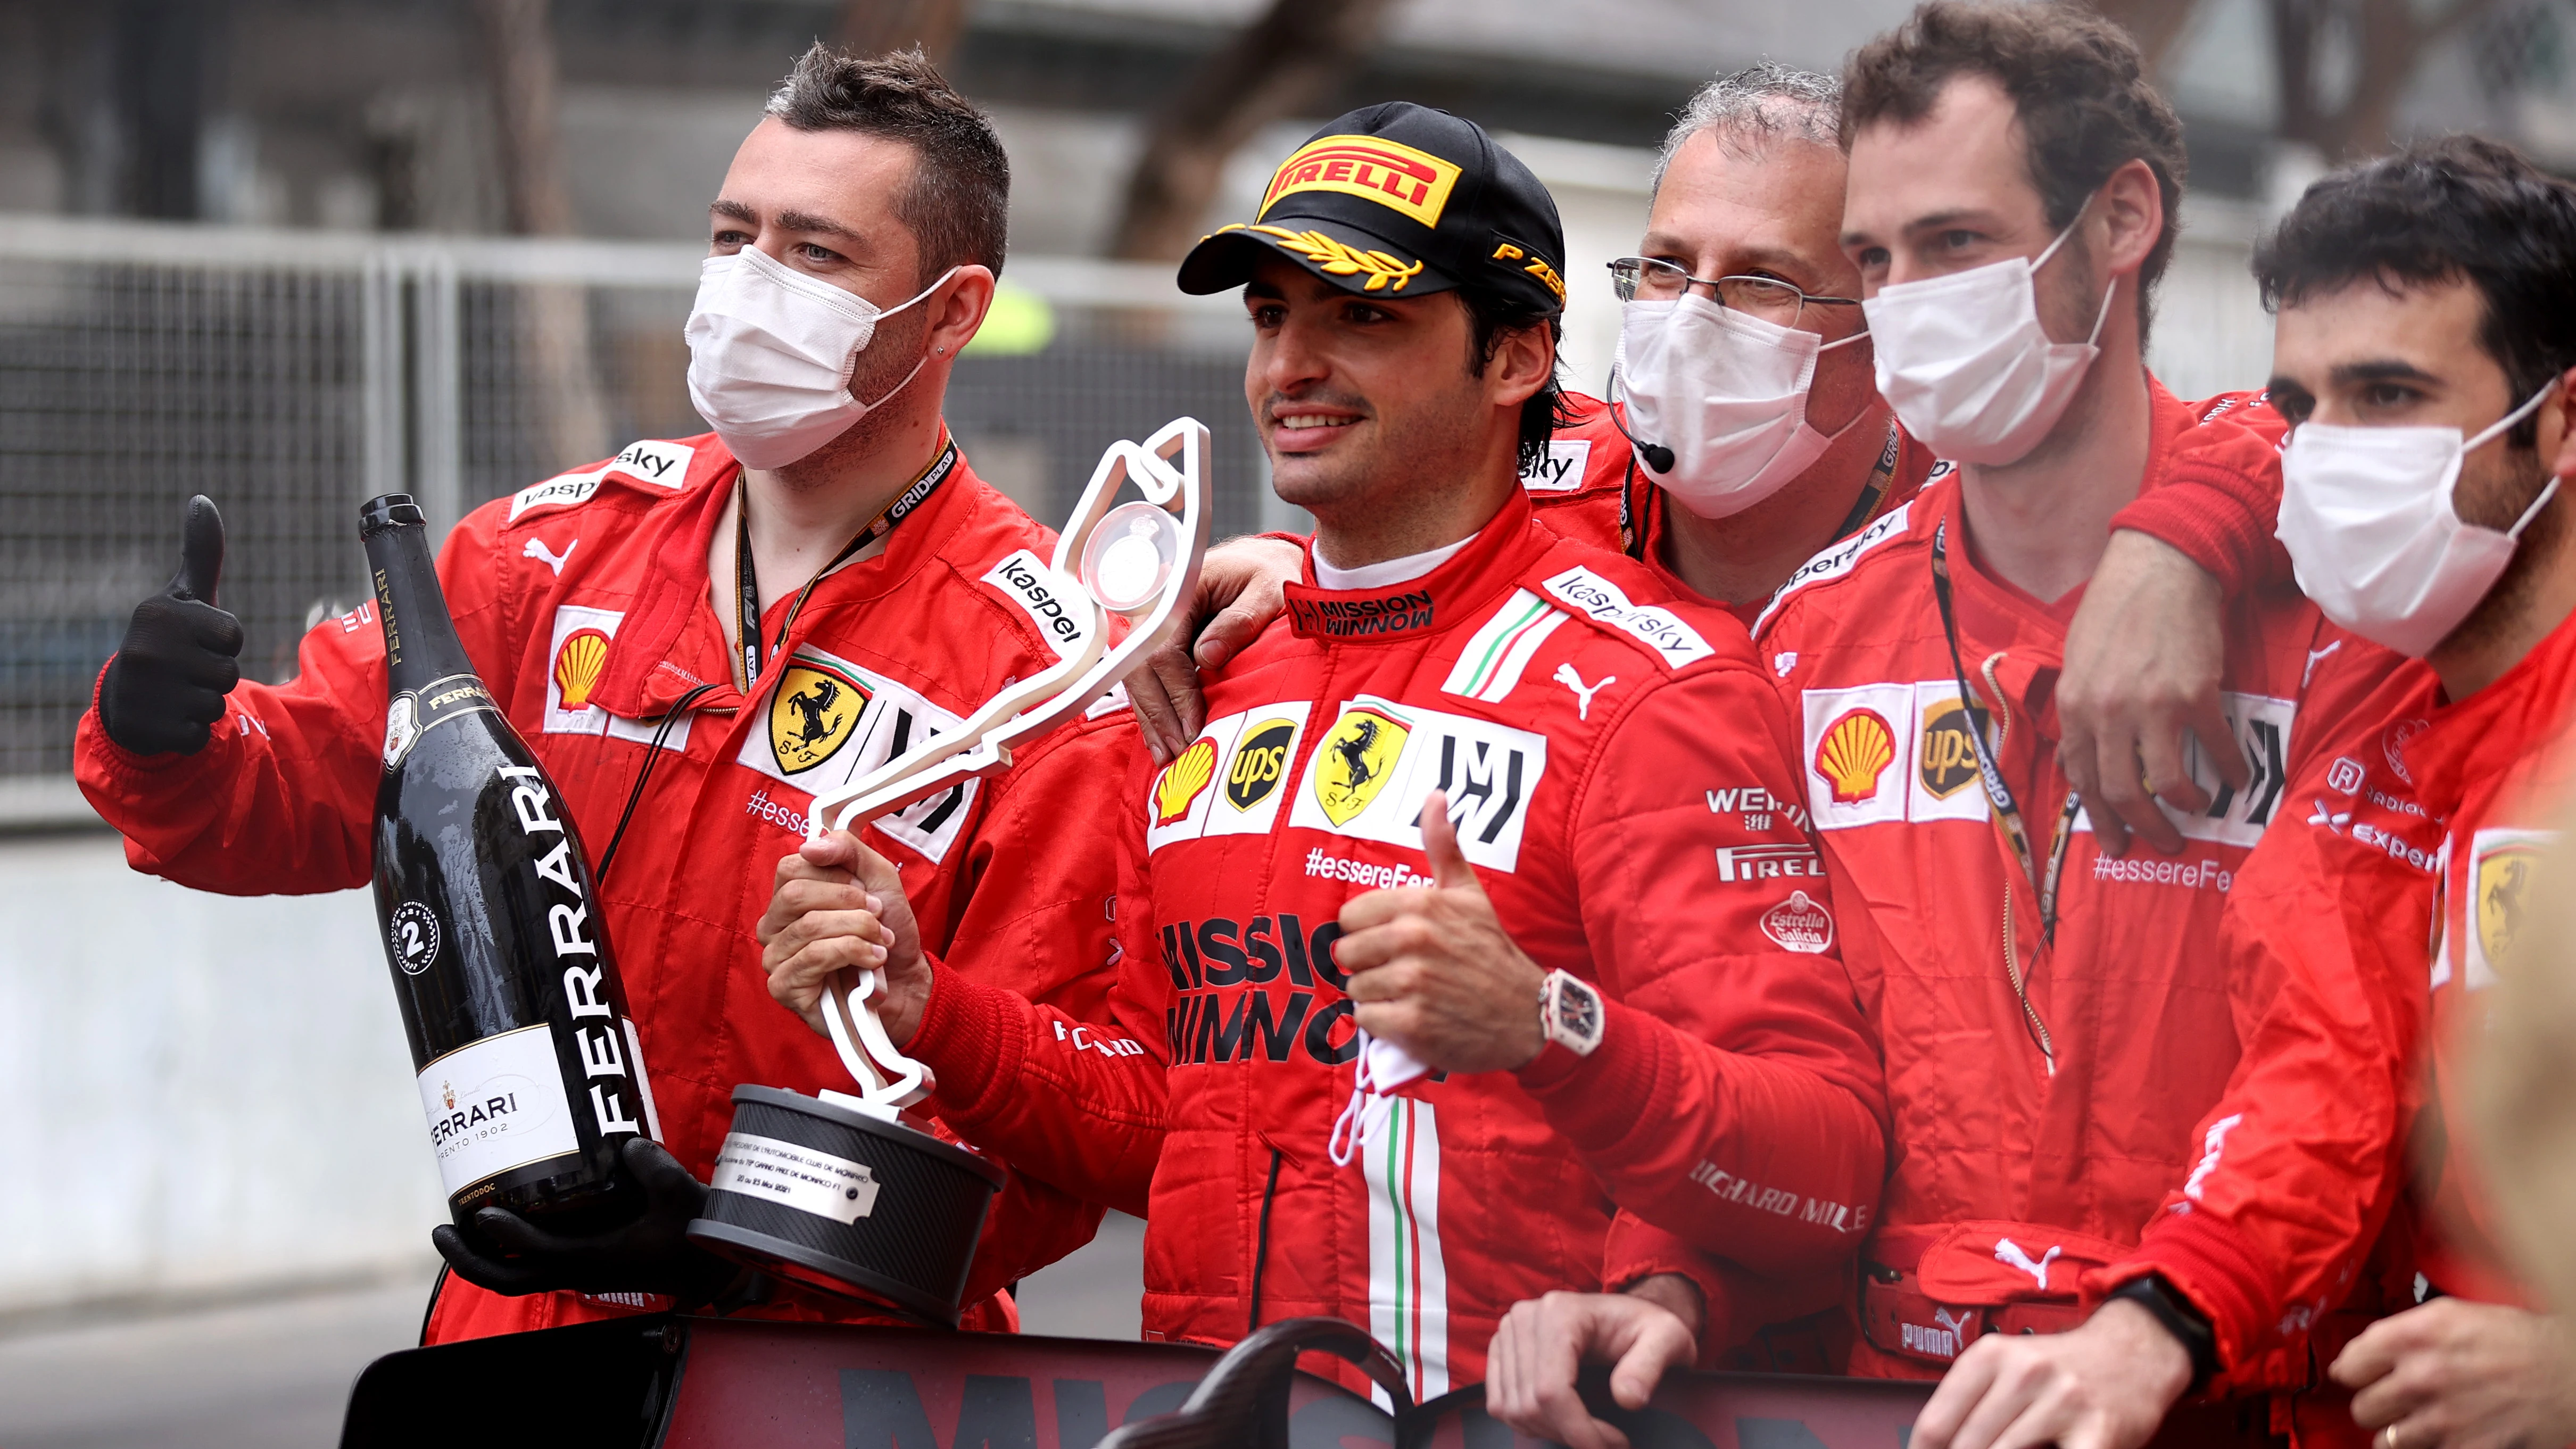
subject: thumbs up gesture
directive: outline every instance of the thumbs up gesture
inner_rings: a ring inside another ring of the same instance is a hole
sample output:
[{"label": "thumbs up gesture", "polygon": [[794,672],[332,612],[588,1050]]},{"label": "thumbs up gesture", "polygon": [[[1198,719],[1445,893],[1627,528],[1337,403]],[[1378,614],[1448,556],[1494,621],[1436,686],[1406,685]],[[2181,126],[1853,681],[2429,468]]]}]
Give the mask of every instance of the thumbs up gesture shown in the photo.
[{"label": "thumbs up gesture", "polygon": [[1421,828],[1433,885],[1369,891],[1346,902],[1338,918],[1345,933],[1333,947],[1336,961],[1347,973],[1359,1027],[1399,1046],[1418,1061],[1450,1073],[1517,1069],[1534,1059],[1545,1045],[1539,1022],[1539,994],[1544,973],[1508,936],[1460,847],[1444,794],[1435,791],[1424,800]]},{"label": "thumbs up gesture", "polygon": [[121,648],[107,666],[98,701],[101,725],[114,743],[135,754],[195,753],[208,743],[211,724],[223,716],[226,696],[239,681],[238,657],[244,636],[237,618],[215,606],[224,549],[222,518],[211,500],[200,494],[190,500],[184,532],[181,567],[164,590],[137,605]]}]

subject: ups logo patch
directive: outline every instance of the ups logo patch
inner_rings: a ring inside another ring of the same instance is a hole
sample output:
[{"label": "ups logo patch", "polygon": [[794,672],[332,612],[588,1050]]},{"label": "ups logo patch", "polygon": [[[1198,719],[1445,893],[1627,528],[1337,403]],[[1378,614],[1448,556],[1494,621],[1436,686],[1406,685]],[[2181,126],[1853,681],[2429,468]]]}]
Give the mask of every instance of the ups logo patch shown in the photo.
[{"label": "ups logo patch", "polygon": [[1936,700],[1924,711],[1919,748],[1919,773],[1923,788],[1936,799],[1946,800],[1979,780],[1979,764],[1972,730],[1986,727],[1986,711],[1970,709],[1954,697]]}]

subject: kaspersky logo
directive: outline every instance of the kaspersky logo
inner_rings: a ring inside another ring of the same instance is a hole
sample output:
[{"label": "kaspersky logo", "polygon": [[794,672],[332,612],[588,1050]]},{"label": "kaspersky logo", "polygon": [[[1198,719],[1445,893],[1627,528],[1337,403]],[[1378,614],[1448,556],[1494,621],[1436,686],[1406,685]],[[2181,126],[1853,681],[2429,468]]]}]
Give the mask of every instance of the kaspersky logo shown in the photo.
[{"label": "kaspersky logo", "polygon": [[1428,228],[1436,227],[1461,168],[1432,154],[1375,136],[1339,135],[1317,138],[1294,153],[1274,172],[1258,213],[1264,216],[1285,196],[1304,191],[1326,191],[1355,196],[1381,204]]}]

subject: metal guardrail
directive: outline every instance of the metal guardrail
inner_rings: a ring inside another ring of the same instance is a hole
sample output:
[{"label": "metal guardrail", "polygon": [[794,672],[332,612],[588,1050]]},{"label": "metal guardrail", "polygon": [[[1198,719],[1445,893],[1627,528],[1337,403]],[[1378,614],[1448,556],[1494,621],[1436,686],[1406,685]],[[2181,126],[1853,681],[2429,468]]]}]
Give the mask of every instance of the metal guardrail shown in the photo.
[{"label": "metal guardrail", "polygon": [[[0,828],[72,824],[89,817],[67,784],[73,728],[134,604],[169,576],[184,498],[204,490],[224,505],[231,542],[222,600],[246,625],[245,675],[274,682],[292,676],[295,644],[312,621],[363,595],[348,508],[376,492],[411,491],[441,526],[500,494],[601,457],[633,439],[702,432],[685,394],[684,321],[704,253],[694,245],[571,239],[397,236],[0,215],[0,519],[0,819]],[[1182,297],[1165,267],[1035,255],[1008,262],[1003,286],[1045,319],[1013,349],[974,348],[951,376],[949,419],[978,469],[1045,519],[1080,486],[1102,445],[1188,411],[1215,423],[1220,531],[1278,523],[1240,397],[1244,328],[1232,299]]]}]

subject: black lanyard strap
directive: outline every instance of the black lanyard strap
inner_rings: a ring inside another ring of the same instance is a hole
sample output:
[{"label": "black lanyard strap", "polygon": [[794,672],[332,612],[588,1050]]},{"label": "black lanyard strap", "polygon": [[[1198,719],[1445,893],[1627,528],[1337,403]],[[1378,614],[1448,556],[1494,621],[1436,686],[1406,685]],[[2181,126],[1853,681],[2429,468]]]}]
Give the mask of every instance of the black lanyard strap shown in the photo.
[{"label": "black lanyard strap", "polygon": [[[798,615],[819,582],[853,555],[890,532],[925,501],[952,472],[959,455],[954,441],[944,438],[940,453],[891,503],[865,525],[807,581],[794,598],[783,618],[778,643],[783,648]],[[766,649],[758,584],[749,536],[747,476],[738,474],[737,528],[738,640],[741,652],[743,687],[748,692],[761,675]]]},{"label": "black lanyard strap", "polygon": [[[2012,852],[2022,877],[2039,896],[2041,949],[2053,947],[2062,868],[2082,798],[2070,789],[2048,846],[2045,871],[2038,866],[2022,813],[1974,711],[1978,696],[1971,688],[1963,667],[1946,548],[1947,519],[1937,525],[1931,553],[1934,588],[1966,724],[1992,819]],[[2003,938],[2004,964],[2031,1031],[2053,1073],[2054,1053],[2051,1038],[2028,995],[2026,975],[2019,958],[2013,918],[2012,886],[2007,883],[2004,907]],[[2010,699],[1995,675],[1991,657],[1980,668],[1990,693],[1999,736],[2010,729]]]}]

